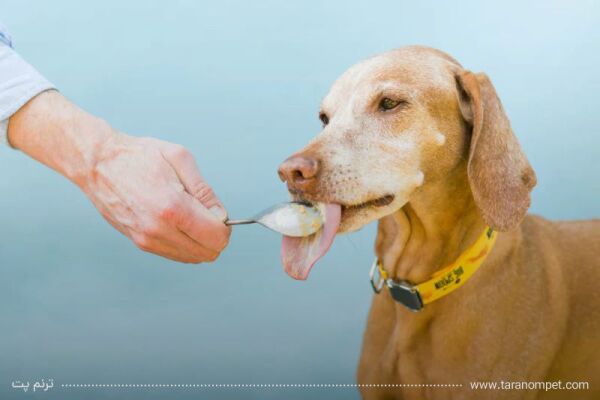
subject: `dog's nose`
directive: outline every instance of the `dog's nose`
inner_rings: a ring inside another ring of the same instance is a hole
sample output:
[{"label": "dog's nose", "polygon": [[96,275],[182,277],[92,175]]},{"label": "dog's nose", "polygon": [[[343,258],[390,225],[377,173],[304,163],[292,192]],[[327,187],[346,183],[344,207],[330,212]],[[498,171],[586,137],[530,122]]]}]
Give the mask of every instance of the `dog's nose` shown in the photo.
[{"label": "dog's nose", "polygon": [[316,180],[319,167],[319,161],[309,157],[296,155],[289,158],[281,164],[278,170],[278,174],[282,181],[287,182],[288,188],[304,191],[309,190]]}]

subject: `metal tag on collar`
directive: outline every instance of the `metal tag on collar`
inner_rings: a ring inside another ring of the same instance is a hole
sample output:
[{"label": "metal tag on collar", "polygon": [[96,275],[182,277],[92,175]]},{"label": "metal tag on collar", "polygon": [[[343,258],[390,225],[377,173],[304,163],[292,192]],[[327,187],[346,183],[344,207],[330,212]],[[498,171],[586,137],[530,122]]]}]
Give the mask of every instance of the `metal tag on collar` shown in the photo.
[{"label": "metal tag on collar", "polygon": [[408,282],[404,281],[396,281],[389,279],[387,282],[392,298],[406,307],[410,310],[414,312],[420,311],[423,307],[423,302],[419,292],[416,287]]},{"label": "metal tag on collar", "polygon": [[383,288],[386,282],[386,280],[382,275],[380,271],[380,262],[377,257],[373,262],[369,273],[370,283],[374,292],[377,294],[379,294]]}]

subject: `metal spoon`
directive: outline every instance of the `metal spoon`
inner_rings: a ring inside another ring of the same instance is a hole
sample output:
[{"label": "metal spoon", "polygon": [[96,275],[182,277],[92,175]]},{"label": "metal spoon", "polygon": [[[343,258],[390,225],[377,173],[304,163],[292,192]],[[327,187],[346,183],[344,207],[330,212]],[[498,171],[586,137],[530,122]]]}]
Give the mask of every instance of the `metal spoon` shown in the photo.
[{"label": "metal spoon", "polygon": [[295,202],[283,203],[271,207],[254,216],[251,219],[229,220],[224,221],[226,225],[237,225],[258,223],[274,231],[282,234],[286,236],[299,237],[308,236],[318,231],[323,226],[323,217],[320,211],[316,208],[305,203]]}]

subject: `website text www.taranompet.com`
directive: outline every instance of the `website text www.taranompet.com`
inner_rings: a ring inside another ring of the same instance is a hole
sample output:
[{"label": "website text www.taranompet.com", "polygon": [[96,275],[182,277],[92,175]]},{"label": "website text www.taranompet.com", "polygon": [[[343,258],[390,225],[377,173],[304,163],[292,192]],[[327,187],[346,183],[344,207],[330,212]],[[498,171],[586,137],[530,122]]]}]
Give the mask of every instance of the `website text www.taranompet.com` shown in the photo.
[{"label": "website text www.taranompet.com", "polygon": [[248,389],[263,389],[267,390],[280,389],[311,389],[315,390],[332,389],[366,389],[417,390],[421,389],[436,390],[461,390],[468,389],[476,391],[491,390],[526,390],[530,391],[573,390],[590,390],[590,384],[586,381],[569,382],[553,381],[473,381],[466,384],[460,383],[334,383],[189,383],[64,383],[54,386],[54,379],[41,379],[41,381],[21,380],[11,382],[12,389],[27,392],[46,391],[50,389],[59,390],[84,390],[88,391],[109,389],[116,390],[181,390]]},{"label": "website text www.taranompet.com", "polygon": [[575,382],[564,382],[560,381],[484,381],[470,382],[469,387],[474,390],[542,390],[546,391],[555,390],[589,390],[590,388],[589,382],[585,381]]}]

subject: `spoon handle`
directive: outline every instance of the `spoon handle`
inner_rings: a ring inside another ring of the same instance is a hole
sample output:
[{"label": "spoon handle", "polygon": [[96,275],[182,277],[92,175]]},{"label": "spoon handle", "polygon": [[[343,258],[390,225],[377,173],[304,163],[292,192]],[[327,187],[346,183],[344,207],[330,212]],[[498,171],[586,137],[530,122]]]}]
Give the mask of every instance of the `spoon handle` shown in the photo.
[{"label": "spoon handle", "polygon": [[255,220],[249,219],[242,219],[240,220],[227,220],[225,221],[225,225],[229,226],[232,225],[236,225],[251,224],[256,222]]}]

